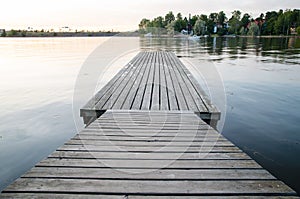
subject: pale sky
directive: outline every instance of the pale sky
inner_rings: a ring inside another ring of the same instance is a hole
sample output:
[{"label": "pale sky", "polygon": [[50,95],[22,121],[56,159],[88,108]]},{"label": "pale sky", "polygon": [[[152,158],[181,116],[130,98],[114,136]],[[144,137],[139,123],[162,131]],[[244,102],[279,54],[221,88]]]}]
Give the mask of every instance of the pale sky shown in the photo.
[{"label": "pale sky", "polygon": [[104,1],[100,0],[11,0],[5,0],[1,2],[0,19],[0,28],[11,29],[11,28],[24,29],[31,26],[35,29],[50,28],[56,28],[64,26],[68,26],[73,29],[83,29],[106,30],[127,31],[136,30],[141,19],[146,18],[152,19],[157,16],[163,16],[169,11],[173,11],[174,14],[181,12],[183,16],[188,16],[188,13],[195,14],[208,14],[212,12],[218,12],[222,10],[227,14],[227,18],[231,16],[231,11],[238,9],[243,13],[247,12],[256,18],[260,13],[268,11],[291,8],[291,9],[300,8],[300,0],[146,0],[108,0]]}]

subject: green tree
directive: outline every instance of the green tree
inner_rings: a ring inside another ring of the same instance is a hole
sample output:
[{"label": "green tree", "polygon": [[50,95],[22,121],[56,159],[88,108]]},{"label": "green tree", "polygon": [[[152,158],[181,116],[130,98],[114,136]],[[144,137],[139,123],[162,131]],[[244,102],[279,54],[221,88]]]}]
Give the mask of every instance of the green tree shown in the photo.
[{"label": "green tree", "polygon": [[1,37],[6,37],[7,35],[5,30],[4,29],[1,35]]},{"label": "green tree", "polygon": [[172,11],[169,11],[169,13],[165,15],[164,22],[165,20],[165,26],[166,26],[175,20],[175,17]]},{"label": "green tree", "polygon": [[180,32],[187,27],[187,19],[186,21],[182,19],[182,17],[181,13],[178,13],[176,17],[176,18],[174,26],[174,30]]},{"label": "green tree", "polygon": [[232,13],[232,17],[238,20],[242,19],[241,18],[241,12],[238,10],[234,10]]},{"label": "green tree", "polygon": [[154,19],[155,25],[155,27],[164,28],[164,18],[160,16]]},{"label": "green tree", "polygon": [[207,27],[207,32],[208,30],[209,34],[213,34],[214,32],[214,26],[216,25],[217,17],[218,14],[216,13],[211,13],[208,18],[206,25]]},{"label": "green tree", "polygon": [[176,17],[176,20],[182,20],[182,14],[180,13],[178,13]]},{"label": "green tree", "polygon": [[169,35],[174,35],[174,33],[175,21],[173,21],[166,26],[168,36]]},{"label": "green tree", "polygon": [[203,35],[205,34],[205,30],[206,26],[205,21],[204,21],[199,18],[196,22],[193,29],[194,29],[194,33],[197,35]]},{"label": "green tree", "polygon": [[251,16],[247,13],[245,13],[242,18],[241,21],[241,26],[243,26],[244,28],[248,28],[247,27],[250,22],[250,20]]},{"label": "green tree", "polygon": [[9,36],[17,36],[18,33],[17,30],[12,29],[9,33]]},{"label": "green tree", "polygon": [[179,20],[175,20],[174,30],[180,32],[187,27],[187,22],[183,21],[185,20],[180,19]]},{"label": "green tree", "polygon": [[21,34],[22,37],[26,37],[26,33],[27,33],[24,29],[21,33]]},{"label": "green tree", "polygon": [[296,29],[297,34],[300,35],[300,27],[299,25]]},{"label": "green tree", "polygon": [[231,17],[228,22],[229,26],[228,31],[230,34],[239,34],[240,26],[241,28],[240,22],[237,18],[233,17]]},{"label": "green tree", "polygon": [[217,22],[217,19],[218,13],[212,13],[209,15],[209,19],[215,23]]},{"label": "green tree", "polygon": [[229,20],[228,22],[229,26],[228,31],[230,34],[239,34],[239,31],[241,27],[241,23],[240,20],[241,16],[241,12],[238,10],[236,10],[232,12],[232,16]]},{"label": "green tree", "polygon": [[191,26],[193,27],[198,19],[200,17],[197,15],[195,15],[191,17],[190,22]]},{"label": "green tree", "polygon": [[207,15],[201,14],[199,18],[206,23],[208,20],[208,19]]},{"label": "green tree", "polygon": [[147,27],[150,22],[150,20],[145,18],[143,18],[139,24],[139,30],[141,33],[145,33]]},{"label": "green tree", "polygon": [[278,17],[278,16],[277,12],[273,11],[271,12],[267,12],[265,16],[265,28],[262,33],[264,35],[270,35],[275,34],[275,23]]},{"label": "green tree", "polygon": [[217,16],[217,23],[221,26],[223,27],[224,25],[225,20],[227,19],[226,14],[222,11],[218,13]]},{"label": "green tree", "polygon": [[256,36],[260,35],[260,33],[259,26],[253,21],[252,21],[249,27],[249,30],[247,34],[251,36]]}]

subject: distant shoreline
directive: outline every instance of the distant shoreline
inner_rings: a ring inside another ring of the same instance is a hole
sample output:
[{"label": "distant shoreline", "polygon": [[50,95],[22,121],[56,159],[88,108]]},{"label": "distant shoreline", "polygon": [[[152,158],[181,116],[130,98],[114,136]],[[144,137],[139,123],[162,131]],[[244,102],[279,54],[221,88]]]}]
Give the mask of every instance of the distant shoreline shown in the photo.
[{"label": "distant shoreline", "polygon": [[[0,34],[0,38],[40,38],[71,37],[109,37],[113,36],[134,37],[144,36],[144,35],[137,32],[44,32],[22,31],[16,31],[12,33],[11,31],[6,31],[5,36],[1,36],[1,32]],[[258,36],[240,35],[222,35],[222,36],[215,34],[216,35],[211,35],[208,37],[214,37],[235,38],[300,38],[300,35],[262,35]],[[158,37],[170,37],[170,35],[159,35]],[[153,35],[153,39],[157,37],[156,35]]]},{"label": "distant shoreline", "polygon": [[123,36],[138,36],[138,34],[136,33],[116,32],[43,32],[37,31],[39,32],[29,31],[25,31],[19,30],[21,31],[6,31],[4,34],[3,32],[1,33],[0,34],[2,38],[17,38],[22,37],[20,38],[31,37],[109,37],[118,35]]}]

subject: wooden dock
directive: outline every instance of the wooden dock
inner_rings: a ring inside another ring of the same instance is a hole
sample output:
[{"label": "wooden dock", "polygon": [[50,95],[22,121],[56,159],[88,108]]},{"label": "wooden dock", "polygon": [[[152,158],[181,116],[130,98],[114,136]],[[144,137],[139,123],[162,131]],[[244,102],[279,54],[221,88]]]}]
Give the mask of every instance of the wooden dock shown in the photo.
[{"label": "wooden dock", "polygon": [[266,196],[292,196],[296,194],[287,186],[278,180],[220,134],[196,116],[192,111],[143,111],[109,110],[44,160],[38,164],[14,183],[5,189],[1,197],[27,197],[46,198],[50,197],[63,198],[100,198],[167,198],[183,196],[190,198],[207,197],[213,197]]},{"label": "wooden dock", "polygon": [[162,51],[152,51],[148,52],[141,52],[134,58],[97,93],[80,111],[80,113],[84,120],[85,125],[91,123],[108,109],[139,110],[187,110],[192,111],[198,115],[204,120],[213,125],[220,119],[220,113],[210,102],[205,93],[189,71],[176,56],[174,53]]},{"label": "wooden dock", "polygon": [[[143,52],[136,57],[105,86],[95,97],[95,103],[90,100],[88,105],[81,112],[89,125],[62,146],[9,186],[0,194],[0,198],[127,198],[131,199],[144,198],[244,198],[297,198],[296,193],[281,181],[277,179],[247,155],[200,118],[219,114],[217,110],[205,99],[197,89],[199,87],[186,69],[178,61],[174,54],[163,52]],[[156,57],[160,60],[157,66],[148,60]],[[163,87],[161,82],[169,82],[168,86],[173,85],[171,89]],[[149,65],[143,68],[143,62],[151,63],[155,69],[151,69]],[[162,64],[174,59],[172,66]],[[93,112],[101,115],[84,115]]]}]

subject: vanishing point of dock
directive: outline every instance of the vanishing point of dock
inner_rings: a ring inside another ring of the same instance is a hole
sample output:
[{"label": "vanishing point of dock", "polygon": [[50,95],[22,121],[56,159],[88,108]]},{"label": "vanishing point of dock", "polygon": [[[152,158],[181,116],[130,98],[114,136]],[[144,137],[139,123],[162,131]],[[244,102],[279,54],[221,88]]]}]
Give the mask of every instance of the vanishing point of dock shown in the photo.
[{"label": "vanishing point of dock", "polygon": [[220,117],[220,112],[214,107],[190,72],[181,62],[174,53],[162,51],[146,51],[140,53],[135,57],[96,94],[80,111],[86,125],[84,129],[22,176],[4,190],[0,197],[5,198],[153,198],[247,198],[251,197],[258,198],[264,197],[273,198],[297,198],[296,193],[290,188],[271,174],[214,129]]}]

